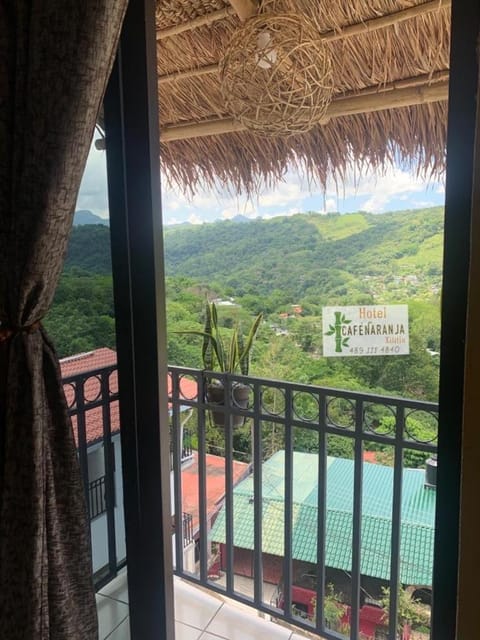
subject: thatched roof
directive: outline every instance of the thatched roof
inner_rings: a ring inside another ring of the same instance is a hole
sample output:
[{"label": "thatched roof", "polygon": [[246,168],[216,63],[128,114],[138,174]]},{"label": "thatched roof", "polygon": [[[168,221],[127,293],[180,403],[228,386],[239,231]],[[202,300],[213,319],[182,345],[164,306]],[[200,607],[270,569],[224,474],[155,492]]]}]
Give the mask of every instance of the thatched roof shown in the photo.
[{"label": "thatched roof", "polygon": [[243,23],[237,14],[258,4],[256,0],[160,0],[157,4],[157,41],[162,163],[172,181],[191,191],[200,183],[228,185],[238,191],[255,191],[260,179],[271,183],[282,177],[289,165],[299,166],[314,181],[322,185],[333,175],[340,179],[351,160],[379,169],[393,160],[409,164],[421,172],[437,175],[444,170],[449,57],[450,1],[444,0],[422,3],[407,0],[275,0],[275,10],[304,12],[311,17],[330,50],[333,64],[334,94],[327,123],[316,125],[310,132],[283,138],[264,138],[244,130],[225,109],[217,66],[232,35]]}]

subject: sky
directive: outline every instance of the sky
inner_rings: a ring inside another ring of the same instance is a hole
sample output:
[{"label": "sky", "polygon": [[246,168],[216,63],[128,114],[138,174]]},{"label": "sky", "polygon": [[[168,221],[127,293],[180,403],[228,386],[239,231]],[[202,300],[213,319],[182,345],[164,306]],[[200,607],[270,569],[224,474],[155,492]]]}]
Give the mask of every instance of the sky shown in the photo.
[{"label": "sky", "polygon": [[[427,183],[413,173],[399,167],[391,166],[381,175],[368,174],[358,177],[358,171],[353,167],[344,184],[338,188],[334,184],[328,185],[325,194],[322,189],[309,185],[292,171],[287,173],[283,182],[251,199],[231,195],[227,191],[219,192],[200,190],[192,197],[187,197],[178,189],[168,188],[162,179],[162,208],[164,225],[173,225],[187,222],[194,224],[230,219],[238,215],[254,218],[258,217],[269,218],[280,215],[292,215],[299,212],[314,211],[321,213],[335,212],[346,213],[360,210],[378,214],[390,211],[430,207],[444,204],[444,184],[439,182]],[[87,209],[104,218],[108,218],[108,208],[105,152],[96,150],[92,145],[77,201],[77,209]]]}]

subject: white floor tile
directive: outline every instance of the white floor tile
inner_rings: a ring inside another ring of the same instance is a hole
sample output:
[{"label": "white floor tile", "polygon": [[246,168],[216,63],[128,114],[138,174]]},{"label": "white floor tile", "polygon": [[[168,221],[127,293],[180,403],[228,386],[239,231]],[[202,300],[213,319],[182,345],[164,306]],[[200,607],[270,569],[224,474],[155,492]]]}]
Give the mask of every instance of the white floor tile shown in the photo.
[{"label": "white floor tile", "polygon": [[[215,594],[207,592],[188,582],[175,577],[174,582],[176,633],[176,640],[306,640],[300,631],[292,634],[291,630],[259,617],[253,609],[235,602],[226,602]],[[130,640],[128,598],[126,572],[124,572],[97,594],[97,606],[99,621],[99,640]]]},{"label": "white floor tile", "polygon": [[128,592],[127,577],[126,568],[120,572],[118,576],[102,588],[99,592],[102,595],[107,596],[114,599],[122,602],[128,604]]},{"label": "white floor tile", "polygon": [[175,622],[175,640],[199,640],[202,633],[202,631],[191,626],[184,624],[180,622]]},{"label": "white floor tile", "polygon": [[252,615],[246,615],[245,611],[228,604],[225,604],[215,616],[211,623],[206,627],[206,632],[231,640],[266,640],[289,640],[292,631],[256,616],[252,610]]},{"label": "white floor tile", "polygon": [[99,636],[100,640],[104,640],[129,614],[129,610],[126,604],[101,595],[96,595],[99,626]]},{"label": "white floor tile", "polygon": [[178,621],[201,630],[205,629],[214,616],[222,606],[222,601],[212,596],[207,594],[194,586],[180,580],[176,580],[174,593],[175,597],[175,619]]},{"label": "white floor tile", "polygon": [[127,618],[109,635],[108,635],[106,640],[130,640],[130,632],[129,619]]},{"label": "white floor tile", "polygon": [[[175,626],[175,640],[199,640],[199,639],[203,631],[176,621]],[[130,632],[129,619],[127,618],[115,629],[113,630],[111,634],[107,636],[106,640],[130,640]]]}]

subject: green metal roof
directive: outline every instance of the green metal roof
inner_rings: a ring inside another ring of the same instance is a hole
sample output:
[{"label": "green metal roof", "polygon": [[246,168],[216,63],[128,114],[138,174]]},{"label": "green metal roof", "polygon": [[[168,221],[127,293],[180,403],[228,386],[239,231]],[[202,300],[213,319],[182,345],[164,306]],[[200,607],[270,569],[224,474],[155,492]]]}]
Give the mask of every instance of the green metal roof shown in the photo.
[{"label": "green metal roof", "polygon": [[[424,487],[424,471],[420,469],[403,469],[400,565],[400,579],[403,584],[432,585],[435,501],[435,490]],[[393,483],[393,468],[377,464],[363,463],[361,573],[388,580],[390,572],[391,522]],[[326,566],[351,571],[353,492],[354,464],[352,460],[328,457],[327,462],[326,542]],[[317,534],[318,454],[295,452],[293,456],[293,495],[292,546],[293,558],[317,564]],[[284,479],[285,457],[283,451],[279,451],[262,465],[262,544],[264,553],[284,556]],[[253,549],[254,529],[253,477],[251,476],[235,486],[233,494],[234,516],[234,543],[238,548]],[[216,542],[225,542],[225,508],[221,509],[209,537]]]}]

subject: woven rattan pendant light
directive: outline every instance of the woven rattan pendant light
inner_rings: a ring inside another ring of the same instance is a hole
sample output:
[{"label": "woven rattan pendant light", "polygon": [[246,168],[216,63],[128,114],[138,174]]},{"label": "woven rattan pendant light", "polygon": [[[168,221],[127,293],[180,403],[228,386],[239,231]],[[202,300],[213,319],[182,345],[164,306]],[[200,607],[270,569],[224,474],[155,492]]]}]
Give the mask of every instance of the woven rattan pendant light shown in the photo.
[{"label": "woven rattan pendant light", "polygon": [[248,19],[234,34],[220,63],[220,74],[223,98],[228,112],[251,131],[264,136],[286,136],[307,131],[324,120],[333,92],[333,80],[331,59],[327,45],[323,43],[316,28],[306,15],[268,11]]}]

